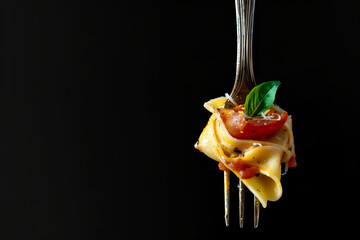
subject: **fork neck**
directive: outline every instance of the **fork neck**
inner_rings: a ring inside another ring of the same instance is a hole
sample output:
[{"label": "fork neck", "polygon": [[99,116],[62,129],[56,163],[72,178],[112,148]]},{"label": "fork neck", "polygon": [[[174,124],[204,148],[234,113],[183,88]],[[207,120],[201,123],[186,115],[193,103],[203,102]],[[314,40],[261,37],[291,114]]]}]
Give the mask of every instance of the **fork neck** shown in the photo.
[{"label": "fork neck", "polygon": [[253,27],[255,4],[255,0],[235,0],[236,14],[237,40],[237,49],[236,72],[235,83],[231,93],[231,97],[239,104],[244,103],[247,95],[256,84],[253,72],[252,49],[253,31]]}]

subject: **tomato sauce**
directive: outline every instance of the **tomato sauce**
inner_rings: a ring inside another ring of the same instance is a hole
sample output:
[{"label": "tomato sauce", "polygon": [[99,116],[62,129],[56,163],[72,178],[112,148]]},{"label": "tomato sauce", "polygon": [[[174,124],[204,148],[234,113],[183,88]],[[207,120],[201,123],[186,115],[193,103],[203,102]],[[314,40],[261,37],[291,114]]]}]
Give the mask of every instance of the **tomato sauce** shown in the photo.
[{"label": "tomato sauce", "polygon": [[225,171],[229,171],[229,169],[233,171],[234,172],[239,173],[241,179],[247,179],[251,178],[260,173],[260,171],[258,167],[248,164],[241,160],[241,158],[236,158],[235,161],[232,161],[232,167],[229,166],[229,168],[226,166],[221,162],[219,164],[219,169]]}]

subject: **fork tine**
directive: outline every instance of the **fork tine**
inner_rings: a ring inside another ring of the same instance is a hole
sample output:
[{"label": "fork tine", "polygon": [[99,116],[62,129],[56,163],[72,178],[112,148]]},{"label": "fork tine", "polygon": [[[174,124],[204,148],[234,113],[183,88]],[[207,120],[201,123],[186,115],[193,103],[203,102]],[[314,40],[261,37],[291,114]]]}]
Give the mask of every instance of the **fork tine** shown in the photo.
[{"label": "fork tine", "polygon": [[[229,223],[230,201],[230,171],[224,171],[224,199],[225,205],[224,203],[225,209],[225,221],[226,227],[229,227]],[[245,186],[242,182],[240,178],[238,187],[239,191],[239,227],[243,229],[244,221],[244,217],[245,195]],[[254,194],[254,228],[257,228],[259,223],[260,207],[260,202]]]},{"label": "fork tine", "polygon": [[225,221],[226,227],[229,227],[229,219],[230,201],[230,171],[224,171],[224,191],[225,215]]},{"label": "fork tine", "polygon": [[260,207],[260,203],[256,196],[254,194],[254,228],[257,228],[259,223],[259,219]]},{"label": "fork tine", "polygon": [[239,181],[239,186],[238,184],[239,190],[239,224],[240,228],[243,228],[244,218],[244,213],[245,195],[245,187],[240,178]]}]

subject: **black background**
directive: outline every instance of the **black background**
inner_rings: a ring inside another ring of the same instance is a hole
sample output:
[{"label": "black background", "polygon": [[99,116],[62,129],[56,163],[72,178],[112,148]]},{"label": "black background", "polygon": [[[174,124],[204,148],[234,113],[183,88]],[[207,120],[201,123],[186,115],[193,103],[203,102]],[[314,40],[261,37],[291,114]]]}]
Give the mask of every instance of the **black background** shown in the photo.
[{"label": "black background", "polygon": [[134,239],[155,237],[159,239],[214,239],[220,237],[259,237],[274,233],[277,237],[308,236],[312,233],[354,234],[359,221],[357,200],[358,188],[358,87],[360,2],[355,0],[336,1],[258,0],[256,4],[254,31],[254,70],[257,83],[279,79],[282,83],[277,94],[276,102],[293,116],[294,131],[298,166],[282,178],[284,193],[279,201],[269,203],[267,209],[261,209],[259,229],[252,229],[251,195],[247,193],[245,229],[238,229],[236,179],[232,178],[232,194],[230,228],[225,227],[223,216],[223,176],[216,163],[192,148],[210,115],[202,106],[207,100],[230,93],[235,75],[236,42],[234,1],[133,1],[10,1],[1,4],[0,57],[1,156],[0,163],[0,239]]}]

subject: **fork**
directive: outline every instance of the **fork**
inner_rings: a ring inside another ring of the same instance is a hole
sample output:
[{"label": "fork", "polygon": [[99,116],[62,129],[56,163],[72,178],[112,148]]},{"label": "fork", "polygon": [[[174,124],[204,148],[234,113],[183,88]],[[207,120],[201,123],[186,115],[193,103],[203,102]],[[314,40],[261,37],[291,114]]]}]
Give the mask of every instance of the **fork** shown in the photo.
[{"label": "fork", "polygon": [[[253,70],[252,55],[252,47],[253,25],[254,18],[255,0],[235,0],[236,16],[237,40],[237,48],[236,71],[235,82],[230,96],[233,101],[227,101],[227,106],[232,105],[234,100],[238,104],[244,104],[246,97],[252,88],[256,86]],[[229,225],[230,201],[230,171],[224,171],[224,199],[225,205],[225,223],[228,228]],[[240,228],[243,228],[244,220],[245,189],[245,187],[240,178],[238,187],[239,191],[239,224]],[[254,228],[257,228],[259,223],[260,203],[258,199],[254,195]]]}]

